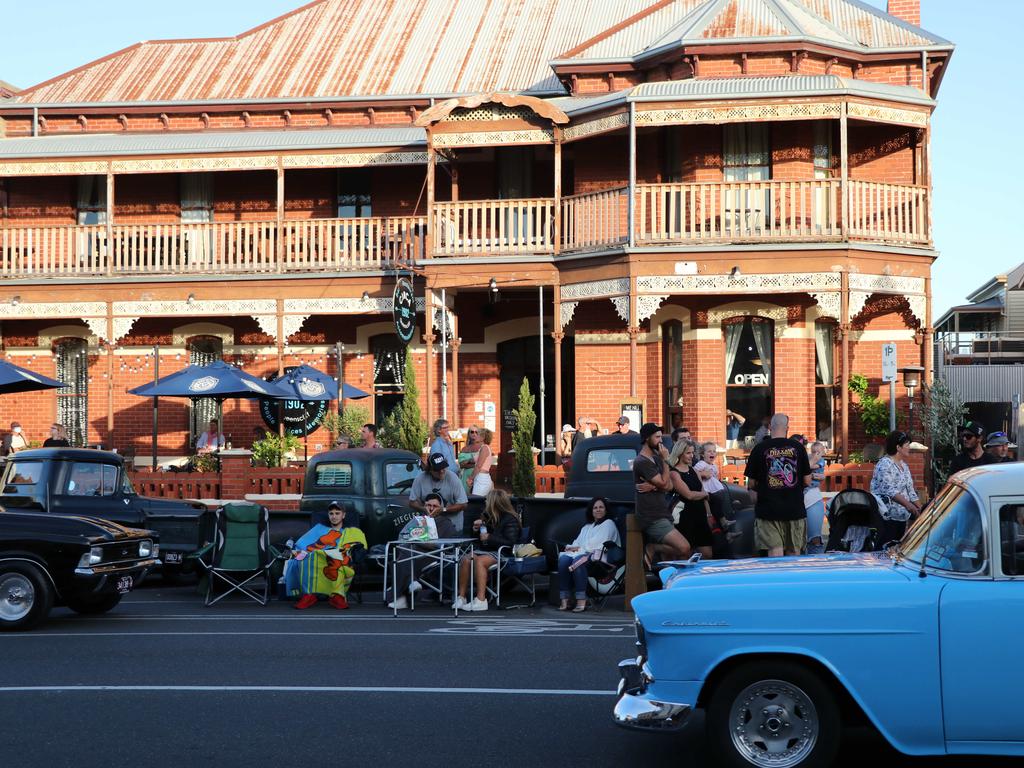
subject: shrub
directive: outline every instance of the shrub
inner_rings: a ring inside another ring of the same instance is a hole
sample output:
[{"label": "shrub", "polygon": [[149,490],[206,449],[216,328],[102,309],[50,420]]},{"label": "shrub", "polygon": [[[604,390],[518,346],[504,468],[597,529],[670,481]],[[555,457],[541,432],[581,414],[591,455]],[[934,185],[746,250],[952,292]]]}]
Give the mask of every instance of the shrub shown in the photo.
[{"label": "shrub", "polygon": [[536,486],[533,435],[536,419],[534,408],[535,399],[530,390],[528,382],[524,377],[519,393],[518,406],[516,410],[517,424],[513,437],[513,447],[515,458],[515,464],[512,482],[512,491],[515,496],[531,497],[535,495]]},{"label": "shrub", "polygon": [[889,408],[886,402],[868,392],[868,378],[862,374],[851,374],[847,388],[857,396],[858,402],[855,406],[865,432],[868,437],[884,437],[888,435],[889,429]]},{"label": "shrub", "polygon": [[280,467],[284,465],[285,455],[291,452],[295,452],[300,448],[301,444],[298,438],[287,433],[283,437],[267,432],[264,438],[253,443],[252,448],[252,460],[254,464],[270,467]]},{"label": "shrub", "polygon": [[422,417],[419,406],[418,391],[411,355],[406,353],[404,367],[404,391],[402,402],[387,415],[380,424],[378,439],[385,447],[408,450],[420,456],[427,439],[428,429]]},{"label": "shrub", "polygon": [[370,410],[362,406],[348,406],[340,416],[335,412],[328,412],[321,421],[321,425],[330,433],[332,446],[336,441],[338,436],[343,435],[347,436],[353,446],[357,445],[361,438],[361,427],[371,421]]}]

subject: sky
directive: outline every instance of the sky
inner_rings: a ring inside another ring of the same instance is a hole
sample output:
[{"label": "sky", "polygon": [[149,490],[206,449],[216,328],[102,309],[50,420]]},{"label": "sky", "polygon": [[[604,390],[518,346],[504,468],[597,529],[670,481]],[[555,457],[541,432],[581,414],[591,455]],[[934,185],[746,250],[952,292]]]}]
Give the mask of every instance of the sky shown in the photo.
[{"label": "sky", "polygon": [[[1015,54],[1024,24],[1024,0],[922,0],[922,27],[958,45],[941,86],[933,126],[934,239],[940,255],[933,270],[934,319],[993,276],[1007,271],[1024,260],[1024,253],[1009,223],[1024,213],[1016,207],[1020,176],[1001,167],[1020,151],[1016,146],[1024,120],[1024,91]],[[303,0],[176,0],[172,3],[150,3],[137,0],[105,0],[97,5],[74,0],[5,1],[0,32],[0,79],[25,88],[144,39],[232,36],[299,6]],[[886,0],[866,0],[884,10]]]}]

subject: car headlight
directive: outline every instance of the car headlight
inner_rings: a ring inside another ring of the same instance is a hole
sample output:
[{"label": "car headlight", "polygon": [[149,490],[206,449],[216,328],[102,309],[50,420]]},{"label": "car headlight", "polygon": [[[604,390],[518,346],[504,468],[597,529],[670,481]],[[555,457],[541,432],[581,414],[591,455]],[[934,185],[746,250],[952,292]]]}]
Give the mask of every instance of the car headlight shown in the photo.
[{"label": "car headlight", "polygon": [[79,562],[79,567],[88,567],[99,564],[102,560],[102,550],[99,546],[90,547],[90,550],[82,555]]},{"label": "car headlight", "polygon": [[152,555],[153,546],[153,542],[149,540],[142,540],[139,545],[138,553],[140,557],[147,558]]}]

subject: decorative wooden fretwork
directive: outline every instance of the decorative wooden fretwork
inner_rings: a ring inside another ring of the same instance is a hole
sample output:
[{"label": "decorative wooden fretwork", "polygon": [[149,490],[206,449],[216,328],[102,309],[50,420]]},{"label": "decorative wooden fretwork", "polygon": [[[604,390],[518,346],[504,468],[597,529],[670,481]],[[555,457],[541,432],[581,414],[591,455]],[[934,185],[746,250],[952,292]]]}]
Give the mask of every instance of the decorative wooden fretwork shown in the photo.
[{"label": "decorative wooden fretwork", "polygon": [[747,122],[778,120],[807,120],[837,118],[841,116],[841,105],[837,102],[822,102],[818,103],[774,104],[758,104],[733,106],[686,107],[638,111],[635,117],[636,125],[662,125],[708,123]]},{"label": "decorative wooden fretwork", "polygon": [[624,113],[604,117],[597,119],[579,123],[562,129],[562,137],[564,142],[572,141],[589,136],[622,128],[628,126],[628,115]]}]

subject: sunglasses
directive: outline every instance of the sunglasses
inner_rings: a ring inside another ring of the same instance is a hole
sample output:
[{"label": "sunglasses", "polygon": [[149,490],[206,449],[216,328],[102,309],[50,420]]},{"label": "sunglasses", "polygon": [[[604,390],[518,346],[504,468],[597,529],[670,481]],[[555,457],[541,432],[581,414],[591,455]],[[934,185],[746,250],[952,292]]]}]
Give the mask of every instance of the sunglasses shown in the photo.
[{"label": "sunglasses", "polygon": [[476,430],[468,430],[468,434],[478,434],[480,433]]}]

